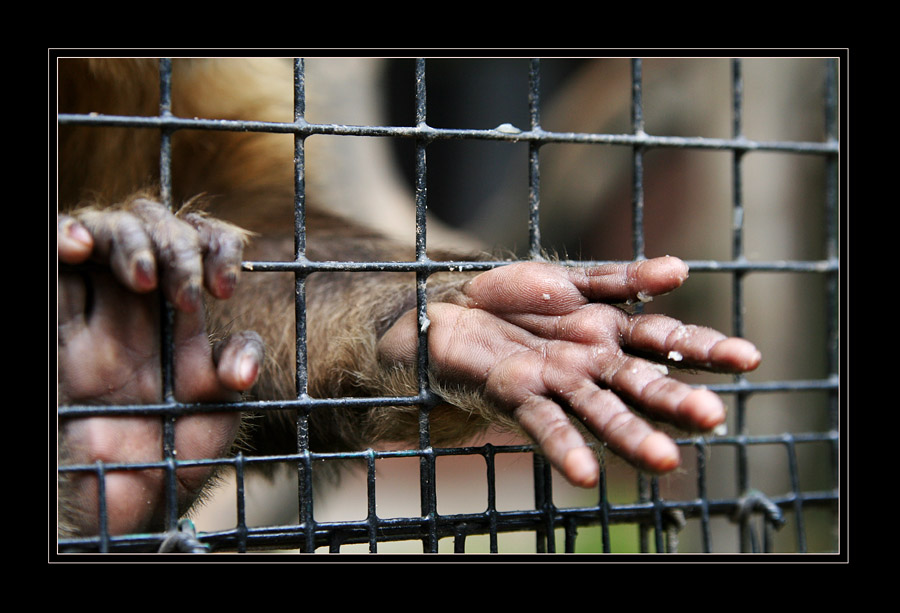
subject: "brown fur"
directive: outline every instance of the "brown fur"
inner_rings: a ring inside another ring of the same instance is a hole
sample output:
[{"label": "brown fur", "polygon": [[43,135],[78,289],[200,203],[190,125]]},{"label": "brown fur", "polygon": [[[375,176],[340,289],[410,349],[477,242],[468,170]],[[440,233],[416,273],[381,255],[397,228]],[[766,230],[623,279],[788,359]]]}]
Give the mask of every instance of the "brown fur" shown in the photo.
[{"label": "brown fur", "polygon": [[[173,194],[177,203],[204,193],[208,212],[258,234],[245,253],[246,260],[290,260],[293,256],[293,138],[288,135],[187,130],[173,135]],[[417,391],[415,368],[386,368],[379,363],[377,352],[378,335],[414,304],[414,276],[409,273],[314,273],[308,280],[308,317],[309,393],[314,397],[414,395]],[[60,128],[60,209],[68,211],[84,201],[113,205],[158,182],[159,132],[154,129],[66,127]],[[174,61],[172,113],[180,117],[288,121],[292,119],[291,65],[285,60]],[[294,399],[294,275],[283,273],[244,273],[234,298],[209,305],[211,326],[219,335],[230,329],[258,331],[267,344],[267,361],[253,395],[261,399]],[[59,112],[157,115],[159,102],[157,60],[61,60]],[[312,445],[319,450],[362,449],[379,441],[416,441],[418,436],[417,407],[365,409],[317,410],[310,415]],[[313,260],[413,260],[414,251],[335,215],[316,200],[315,186],[325,179],[312,175],[307,203],[308,257]],[[443,390],[467,410],[440,406],[431,411],[435,443],[459,442],[485,427],[487,420],[476,413],[477,403],[466,393]],[[246,443],[257,454],[296,452],[294,415],[271,412],[251,420]],[[429,286],[434,295],[453,290],[470,277],[457,273]]]}]

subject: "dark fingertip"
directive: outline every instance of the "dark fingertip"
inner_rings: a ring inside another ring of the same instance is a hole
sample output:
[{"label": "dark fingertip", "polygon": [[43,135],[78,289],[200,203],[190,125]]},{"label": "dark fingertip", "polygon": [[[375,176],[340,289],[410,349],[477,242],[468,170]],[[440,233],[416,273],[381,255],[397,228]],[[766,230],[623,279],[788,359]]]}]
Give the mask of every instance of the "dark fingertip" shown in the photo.
[{"label": "dark fingertip", "polygon": [[150,253],[145,252],[136,255],[133,260],[132,267],[132,278],[134,282],[136,291],[150,291],[156,287],[156,270],[155,261]]},{"label": "dark fingertip", "polygon": [[185,312],[190,313],[197,311],[200,307],[201,303],[201,292],[200,287],[196,283],[190,282],[181,287],[177,295],[175,301],[176,306],[181,310]]},{"label": "dark fingertip", "polygon": [[217,298],[229,298],[234,292],[237,282],[237,271],[233,269],[221,273],[217,277],[215,294]]}]

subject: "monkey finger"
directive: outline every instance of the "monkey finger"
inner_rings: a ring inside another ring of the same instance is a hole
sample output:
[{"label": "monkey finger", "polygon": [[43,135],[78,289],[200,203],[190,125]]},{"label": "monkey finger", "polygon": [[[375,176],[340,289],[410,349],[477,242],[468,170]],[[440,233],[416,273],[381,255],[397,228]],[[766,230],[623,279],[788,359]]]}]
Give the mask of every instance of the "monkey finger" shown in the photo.
[{"label": "monkey finger", "polygon": [[[627,406],[621,397],[635,392],[645,380],[649,382],[670,381],[660,370],[648,362],[620,354],[612,361],[621,366],[610,379],[608,360],[584,360],[578,358],[578,353],[568,349],[554,356],[553,362],[542,369],[542,379],[548,390],[557,390],[558,397],[568,408],[570,413],[580,421],[615,453],[640,469],[656,473],[668,472],[680,463],[680,455],[673,441],[653,428]],[[717,396],[713,395],[716,403],[708,413],[686,409],[680,413],[665,403],[673,403],[678,410],[678,392],[685,391],[689,394],[693,390],[684,384],[679,388],[667,390],[673,398],[648,395],[638,399],[654,407],[652,412],[690,429],[708,429],[718,425],[720,419],[724,419],[724,410]],[[632,380],[623,382],[617,377],[623,370]],[[594,381],[603,381],[605,390]]]},{"label": "monkey finger", "polygon": [[196,212],[191,212],[182,216],[183,220],[189,224],[197,231],[201,248],[203,252],[204,283],[210,293],[217,298],[223,299],[228,298],[233,294],[237,281],[242,260],[243,249],[248,239],[248,233],[242,229],[229,223],[211,218]]},{"label": "monkey finger", "polygon": [[680,464],[680,455],[677,446],[671,438],[650,426],[646,421],[635,414],[611,391],[602,389],[590,382],[586,382],[573,393],[566,396],[573,411],[593,433],[615,453],[639,469],[659,474],[671,471]]},{"label": "monkey finger", "polygon": [[590,301],[605,302],[647,301],[654,296],[669,292],[679,287],[688,276],[688,267],[674,256],[636,262],[611,264],[584,268],[568,268],[540,262],[522,262],[491,270],[472,279],[464,288],[464,293],[470,302],[466,306],[484,309],[502,316],[510,314],[567,315]]},{"label": "monkey finger", "polygon": [[198,233],[188,224],[175,216],[164,205],[145,199],[137,199],[130,205],[129,210],[141,219],[150,228],[158,265],[161,270],[160,286],[168,300],[178,309],[188,313],[197,311],[202,303],[202,287],[203,271]]},{"label": "monkey finger", "polygon": [[265,357],[265,348],[263,340],[255,331],[244,331],[232,335],[214,345],[213,350],[213,360],[215,364],[219,380],[224,386],[234,391],[242,392],[248,390],[255,384]]},{"label": "monkey finger", "polygon": [[58,253],[59,261],[69,264],[77,264],[86,261],[90,256],[94,246],[93,238],[86,228],[70,215],[58,215],[57,237]]},{"label": "monkey finger", "polygon": [[725,421],[725,408],[720,398],[709,390],[693,388],[687,384],[667,376],[665,369],[649,361],[629,356],[624,356],[613,364],[600,367],[597,379],[631,403],[635,408],[685,429],[699,431],[710,430]]},{"label": "monkey finger", "polygon": [[681,286],[688,276],[688,266],[678,258],[667,256],[658,258],[627,263],[621,263],[582,268],[566,268],[570,280],[582,293],[585,297],[593,301],[613,302],[646,301],[655,296],[670,292]]},{"label": "monkey finger", "polygon": [[104,210],[86,209],[78,213],[78,219],[93,237],[94,256],[102,262],[107,262],[118,280],[133,291],[141,293],[155,289],[157,284],[157,267],[151,240],[141,220],[123,210]]},{"label": "monkey finger", "polygon": [[582,487],[593,487],[599,481],[599,464],[594,454],[586,444],[583,438],[560,407],[548,398],[539,396],[532,396],[514,411],[515,417],[526,432],[534,439],[548,459],[566,478],[571,484]]},{"label": "monkey finger", "polygon": [[672,362],[684,362],[685,366],[698,367],[713,371],[734,372],[746,372],[757,368],[761,360],[761,352],[751,343],[743,339],[727,336],[711,328],[685,324],[675,319],[660,315],[639,315],[621,320],[621,333],[624,346],[638,351],[653,353]]}]

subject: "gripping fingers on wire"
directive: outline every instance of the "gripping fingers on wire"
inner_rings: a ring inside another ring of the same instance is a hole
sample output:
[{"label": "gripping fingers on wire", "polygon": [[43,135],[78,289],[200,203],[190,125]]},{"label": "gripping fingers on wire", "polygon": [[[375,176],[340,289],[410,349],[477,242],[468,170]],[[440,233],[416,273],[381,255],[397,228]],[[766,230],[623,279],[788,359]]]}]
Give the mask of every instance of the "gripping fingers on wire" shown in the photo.
[{"label": "gripping fingers on wire", "polygon": [[160,288],[171,303],[181,311],[195,312],[202,303],[202,286],[217,298],[230,298],[236,284],[247,233],[233,225],[193,212],[176,215],[160,204],[145,198],[136,198],[122,205],[106,209],[86,208],[73,212],[71,216],[60,216],[58,231],[60,260],[70,262],[85,261],[84,251],[89,251],[91,259],[110,267],[118,281],[133,291],[144,293]]}]

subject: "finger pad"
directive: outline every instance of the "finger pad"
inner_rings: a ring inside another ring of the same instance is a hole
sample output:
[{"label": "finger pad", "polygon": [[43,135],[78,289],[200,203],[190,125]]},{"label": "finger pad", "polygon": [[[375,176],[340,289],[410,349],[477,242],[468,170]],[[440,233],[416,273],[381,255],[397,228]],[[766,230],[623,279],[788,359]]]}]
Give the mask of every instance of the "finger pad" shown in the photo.
[{"label": "finger pad", "polygon": [[563,461],[563,471],[569,481],[577,486],[588,488],[597,485],[599,478],[599,465],[593,453],[588,447],[578,447],[568,451]]}]

